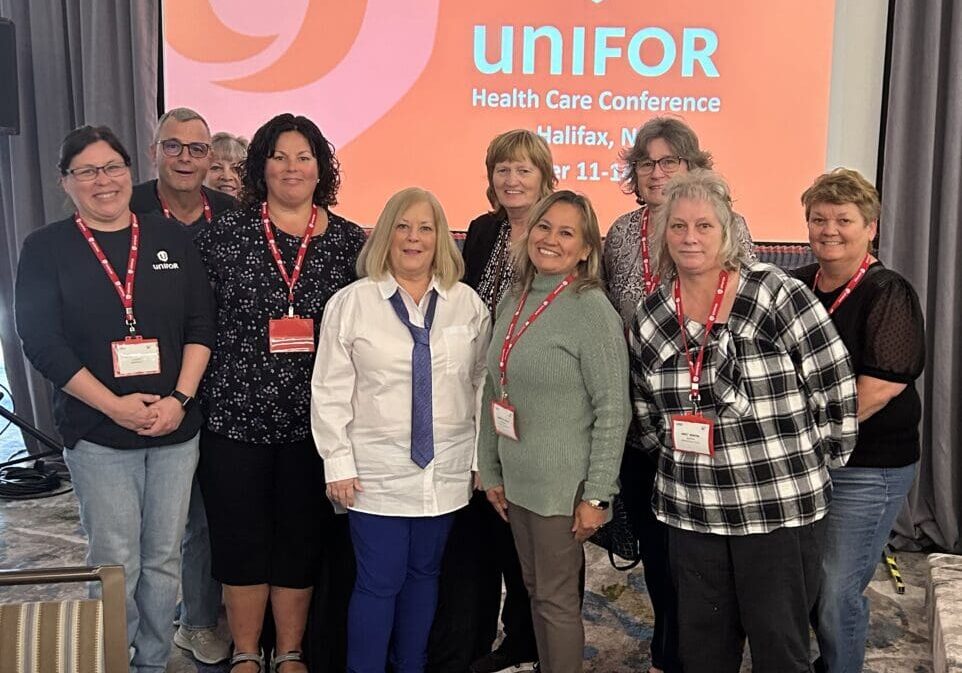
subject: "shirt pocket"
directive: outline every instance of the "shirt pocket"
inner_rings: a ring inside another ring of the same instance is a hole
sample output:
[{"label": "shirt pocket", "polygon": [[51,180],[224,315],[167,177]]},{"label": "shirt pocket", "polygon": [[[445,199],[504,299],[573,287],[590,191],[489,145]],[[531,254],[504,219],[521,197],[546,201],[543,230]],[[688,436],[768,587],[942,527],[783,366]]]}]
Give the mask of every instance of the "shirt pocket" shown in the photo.
[{"label": "shirt pocket", "polygon": [[448,326],[442,330],[442,341],[446,373],[467,376],[473,370],[475,354],[475,342],[478,335],[477,330],[468,325]]}]

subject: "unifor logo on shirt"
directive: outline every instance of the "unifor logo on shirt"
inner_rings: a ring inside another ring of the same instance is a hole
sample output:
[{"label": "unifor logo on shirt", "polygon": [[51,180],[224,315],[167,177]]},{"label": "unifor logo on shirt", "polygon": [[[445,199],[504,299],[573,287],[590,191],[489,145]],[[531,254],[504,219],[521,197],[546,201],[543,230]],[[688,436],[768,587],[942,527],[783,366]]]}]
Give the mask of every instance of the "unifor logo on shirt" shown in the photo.
[{"label": "unifor logo on shirt", "polygon": [[153,264],[153,270],[179,270],[179,263],[175,261],[171,262],[169,260],[169,253],[165,250],[158,250],[157,255],[158,263]]}]

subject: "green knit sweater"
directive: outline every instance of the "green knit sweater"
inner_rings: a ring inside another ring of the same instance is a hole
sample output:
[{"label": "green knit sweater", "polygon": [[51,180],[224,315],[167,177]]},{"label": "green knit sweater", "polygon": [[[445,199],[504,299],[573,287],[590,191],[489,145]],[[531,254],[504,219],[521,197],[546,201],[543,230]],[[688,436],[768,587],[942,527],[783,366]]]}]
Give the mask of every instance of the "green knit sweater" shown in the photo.
[{"label": "green knit sweater", "polygon": [[[509,402],[515,407],[518,442],[494,433],[489,402],[500,397],[498,360],[508,326],[517,306],[518,296],[510,293],[499,304],[488,357],[488,374],[485,386],[477,457],[485,489],[504,484],[507,500],[543,516],[571,516],[579,498],[610,500],[617,491],[617,478],[630,416],[627,350],[620,319],[601,289],[593,289],[577,292],[569,286],[524,333],[511,353],[507,371]],[[564,277],[536,275],[519,321],[519,327]]]}]

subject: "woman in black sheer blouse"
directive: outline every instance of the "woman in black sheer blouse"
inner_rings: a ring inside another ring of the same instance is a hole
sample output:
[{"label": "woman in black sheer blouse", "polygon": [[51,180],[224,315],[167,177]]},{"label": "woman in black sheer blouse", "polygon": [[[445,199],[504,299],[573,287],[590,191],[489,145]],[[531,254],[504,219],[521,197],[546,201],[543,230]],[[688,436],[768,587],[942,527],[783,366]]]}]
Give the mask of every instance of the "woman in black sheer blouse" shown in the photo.
[{"label": "woman in black sheer blouse", "polygon": [[815,669],[834,673],[861,672],[869,614],[867,597],[863,596],[896,517],[913,482],[919,454],[920,399],[914,383],[923,370],[925,360],[923,318],[916,292],[905,278],[882,265],[871,253],[881,207],[876,189],[855,170],[839,169],[819,177],[803,195],[810,242],[818,263],[795,270],[794,274],[811,288],[828,310],[843,341],[850,353],[857,378],[859,433],[856,447],[846,467],[831,470],[833,497],[826,525],[821,593],[813,615],[821,655]]}]

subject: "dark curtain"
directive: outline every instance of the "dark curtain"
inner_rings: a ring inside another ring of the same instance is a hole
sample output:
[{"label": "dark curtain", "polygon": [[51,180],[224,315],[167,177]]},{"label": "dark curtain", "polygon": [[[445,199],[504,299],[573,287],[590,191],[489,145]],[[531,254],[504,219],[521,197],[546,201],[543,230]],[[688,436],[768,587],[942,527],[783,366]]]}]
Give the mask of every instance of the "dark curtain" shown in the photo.
[{"label": "dark curtain", "polygon": [[917,483],[896,525],[896,544],[902,548],[917,549],[934,546],[961,553],[960,518],[962,511],[962,459],[959,452],[962,417],[962,181],[962,0],[893,0],[891,7],[891,37],[882,183],[883,218],[880,253],[885,263],[908,278],[919,294],[926,320],[927,367],[919,385],[923,401],[922,456]]},{"label": "dark curtain", "polygon": [[[66,198],[58,184],[57,155],[59,144],[68,131],[82,124],[108,125],[116,131],[133,158],[134,181],[147,178],[146,151],[157,117],[159,0],[100,0],[93,2],[61,0],[0,0],[0,16],[11,19],[16,27],[21,134],[0,139],[0,340],[17,413],[53,435],[49,384],[33,371],[22,355],[13,319],[13,287],[19,251],[24,238],[32,231],[69,213]],[[31,440],[27,444],[32,453],[40,450]]]}]

